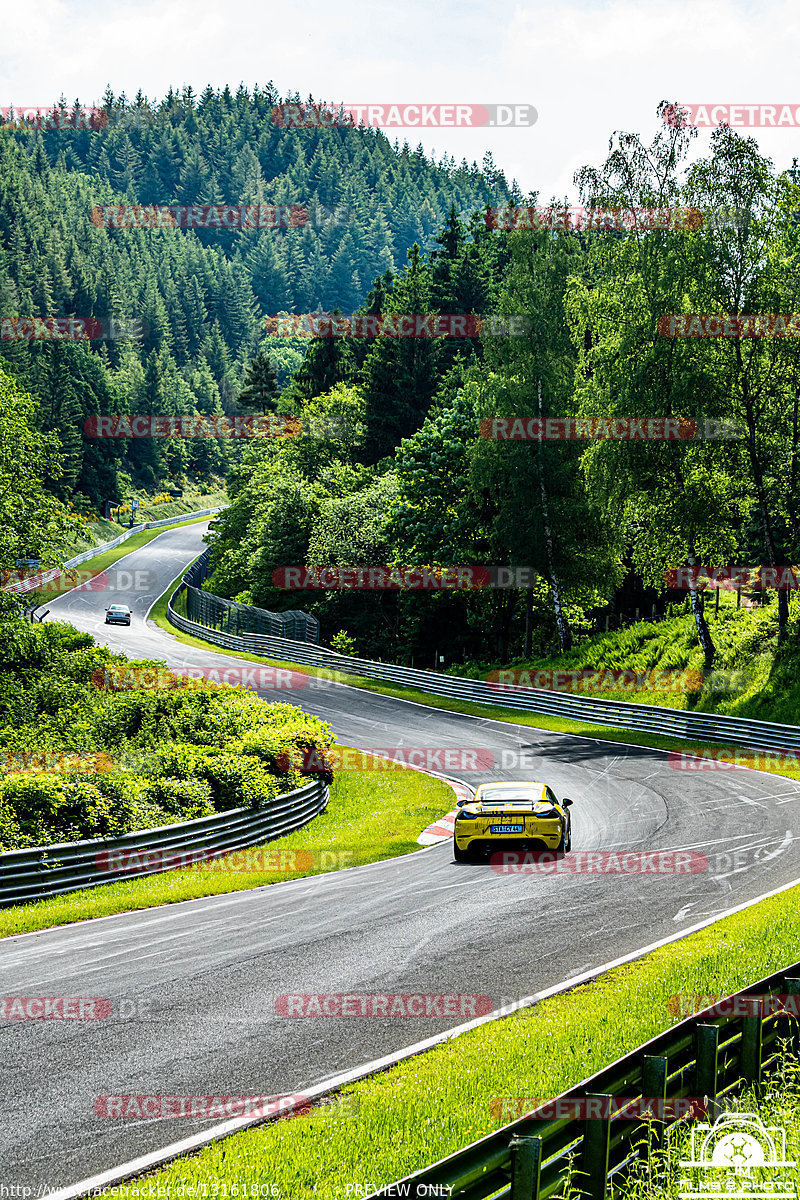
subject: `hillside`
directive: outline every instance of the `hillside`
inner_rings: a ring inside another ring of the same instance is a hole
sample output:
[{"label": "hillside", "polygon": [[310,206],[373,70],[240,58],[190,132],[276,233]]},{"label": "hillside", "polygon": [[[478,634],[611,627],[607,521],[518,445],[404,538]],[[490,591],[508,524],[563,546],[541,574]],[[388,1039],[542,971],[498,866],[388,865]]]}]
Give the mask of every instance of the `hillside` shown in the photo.
[{"label": "hillside", "polygon": [[[207,483],[226,470],[239,454],[228,438],[93,441],[82,433],[84,418],[100,413],[237,413],[246,367],[264,341],[265,317],[280,312],[359,308],[378,277],[389,277],[401,267],[413,242],[429,248],[451,209],[466,217],[510,195],[509,185],[487,156],[484,165],[429,160],[422,151],[392,145],[379,130],[360,128],[283,129],[271,119],[271,108],[282,100],[270,86],[262,90],[170,94],[152,105],[140,96],[132,107],[108,94],[99,126],[54,129],[8,126],[0,131],[0,357],[19,384],[37,399],[41,428],[57,433],[62,445],[61,470],[49,480],[55,494],[85,512],[138,486],[154,494],[168,480]],[[281,205],[310,213],[299,226],[248,229],[114,228],[97,219],[98,206]],[[14,340],[19,318],[68,318],[140,323],[144,336],[90,341]],[[266,338],[278,385],[283,386],[303,361],[307,340]]]}]

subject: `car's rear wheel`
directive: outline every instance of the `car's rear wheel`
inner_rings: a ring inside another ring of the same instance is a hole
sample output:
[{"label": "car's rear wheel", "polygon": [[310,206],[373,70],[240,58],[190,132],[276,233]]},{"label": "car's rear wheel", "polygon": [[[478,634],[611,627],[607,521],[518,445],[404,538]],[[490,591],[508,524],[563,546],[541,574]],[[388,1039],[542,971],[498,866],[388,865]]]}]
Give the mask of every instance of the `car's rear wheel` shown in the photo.
[{"label": "car's rear wheel", "polygon": [[556,852],[567,852],[571,847],[571,834],[565,821],[565,823],[560,841],[556,848]]},{"label": "car's rear wheel", "polygon": [[460,849],[454,838],[453,845],[453,854],[456,862],[465,862],[470,861],[471,856],[469,851]]}]

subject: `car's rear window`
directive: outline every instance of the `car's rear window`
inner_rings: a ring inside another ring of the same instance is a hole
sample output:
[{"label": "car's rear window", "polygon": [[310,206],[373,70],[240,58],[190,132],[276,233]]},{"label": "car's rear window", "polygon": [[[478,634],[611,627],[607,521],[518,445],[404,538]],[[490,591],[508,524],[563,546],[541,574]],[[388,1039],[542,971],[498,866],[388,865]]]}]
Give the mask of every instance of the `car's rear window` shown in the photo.
[{"label": "car's rear window", "polygon": [[122,606],[111,606],[108,611],[112,613],[127,615],[129,611],[128,607]]},{"label": "car's rear window", "polygon": [[518,789],[509,790],[497,788],[487,790],[481,793],[480,802],[485,803],[506,803],[535,801],[541,799],[541,788],[537,787],[527,788],[523,786]]}]

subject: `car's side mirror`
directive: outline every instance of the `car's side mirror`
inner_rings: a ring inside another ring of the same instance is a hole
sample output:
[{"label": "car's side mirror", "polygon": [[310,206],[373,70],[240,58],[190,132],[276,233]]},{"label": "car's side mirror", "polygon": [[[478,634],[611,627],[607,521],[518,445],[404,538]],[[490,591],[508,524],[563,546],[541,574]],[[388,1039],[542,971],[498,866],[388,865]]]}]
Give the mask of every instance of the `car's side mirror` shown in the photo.
[{"label": "car's side mirror", "polygon": [[567,807],[572,806],[573,802],[570,798],[563,798],[561,802],[562,807]]}]

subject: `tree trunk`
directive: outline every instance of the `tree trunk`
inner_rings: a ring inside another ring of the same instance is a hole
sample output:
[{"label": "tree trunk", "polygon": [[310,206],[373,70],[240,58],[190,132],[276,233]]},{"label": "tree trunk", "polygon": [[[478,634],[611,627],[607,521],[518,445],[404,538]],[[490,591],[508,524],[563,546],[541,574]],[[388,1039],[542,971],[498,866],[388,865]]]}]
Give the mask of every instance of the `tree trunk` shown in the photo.
[{"label": "tree trunk", "polygon": [[[694,617],[700,643],[703,650],[706,670],[711,668],[715,654],[715,647],[705,618],[701,599],[697,588],[689,587],[691,610]],[[694,567],[696,563],[693,546],[690,546],[687,562],[690,567]]]},{"label": "tree trunk", "polygon": [[[784,555],[777,552],[772,520],[765,487],[763,470],[756,443],[756,421],[753,401],[745,382],[743,398],[748,435],[747,442],[751,467],[761,518],[765,544],[770,567],[776,567],[779,556],[783,561]],[[784,640],[787,634],[789,611],[787,593],[778,591],[778,642]]]},{"label": "tree trunk", "polygon": [[[568,622],[562,606],[560,591],[555,564],[555,558],[552,533],[550,522],[548,501],[541,459],[541,436],[539,442],[538,462],[540,485],[542,500],[542,511],[548,562],[548,570],[553,597],[554,610],[561,651],[566,654],[572,647],[572,637]],[[542,387],[540,379],[538,386],[538,394],[540,430],[542,426]]]},{"label": "tree trunk", "polygon": [[524,657],[529,660],[532,655],[532,610],[533,604],[532,589],[530,586],[526,589],[525,598],[525,626],[524,649]]}]

